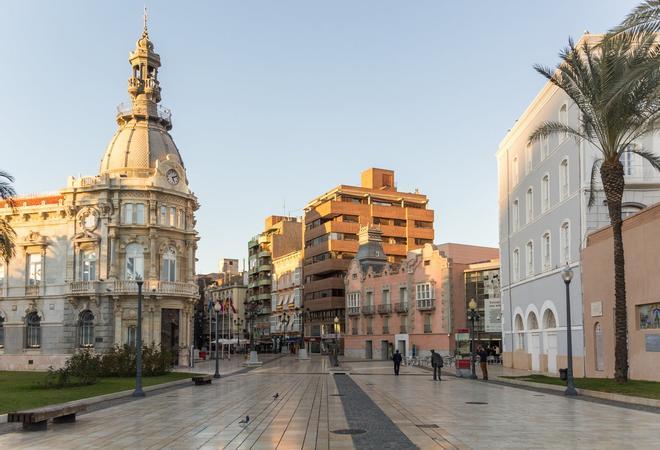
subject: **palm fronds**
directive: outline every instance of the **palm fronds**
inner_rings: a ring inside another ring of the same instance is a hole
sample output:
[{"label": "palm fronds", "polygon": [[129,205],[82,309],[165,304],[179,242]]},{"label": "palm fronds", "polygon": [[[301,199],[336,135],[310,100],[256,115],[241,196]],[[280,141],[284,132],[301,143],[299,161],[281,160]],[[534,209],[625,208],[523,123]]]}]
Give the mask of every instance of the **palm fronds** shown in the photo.
[{"label": "palm fronds", "polygon": [[609,32],[613,35],[624,33],[632,33],[655,32],[660,31],[660,0],[647,0],[636,7],[626,16],[622,23]]}]

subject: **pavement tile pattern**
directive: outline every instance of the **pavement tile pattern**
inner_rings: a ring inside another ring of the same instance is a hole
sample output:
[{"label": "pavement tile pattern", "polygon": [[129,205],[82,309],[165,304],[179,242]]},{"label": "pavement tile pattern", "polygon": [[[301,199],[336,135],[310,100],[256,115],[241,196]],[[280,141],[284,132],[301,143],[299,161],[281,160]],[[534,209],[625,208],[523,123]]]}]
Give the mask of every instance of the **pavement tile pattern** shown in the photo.
[{"label": "pavement tile pattern", "polygon": [[390,419],[348,375],[334,375],[335,383],[340,394],[347,422],[351,429],[363,430],[367,432],[352,435],[355,448],[369,450],[385,449],[400,450],[418,449]]}]

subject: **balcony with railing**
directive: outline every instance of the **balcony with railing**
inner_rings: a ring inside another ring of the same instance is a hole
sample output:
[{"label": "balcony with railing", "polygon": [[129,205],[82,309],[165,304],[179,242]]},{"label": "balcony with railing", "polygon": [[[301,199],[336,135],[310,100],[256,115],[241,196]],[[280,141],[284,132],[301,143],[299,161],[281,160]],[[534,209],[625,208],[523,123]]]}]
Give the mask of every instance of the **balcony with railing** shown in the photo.
[{"label": "balcony with railing", "polygon": [[389,326],[383,326],[383,328],[382,333],[385,334],[389,334]]},{"label": "balcony with railing", "polygon": [[25,287],[25,296],[28,297],[36,297],[40,295],[40,284],[36,284],[34,285],[30,285]]},{"label": "balcony with railing", "polygon": [[386,314],[390,314],[392,309],[391,304],[387,303],[388,304],[381,304],[377,306],[378,312],[378,313],[383,315]]},{"label": "balcony with railing", "polygon": [[399,313],[407,313],[409,309],[409,305],[408,302],[400,302],[396,304],[396,312]]},{"label": "balcony with railing", "polygon": [[[136,111],[132,103],[122,102],[117,107],[117,117],[131,116],[131,115],[135,114],[139,116],[144,115],[142,110],[142,114],[138,111]],[[171,126],[172,121],[172,117],[171,110],[161,105],[156,105],[156,117],[167,124]],[[129,85],[131,84],[131,80],[138,80],[132,77],[129,81]]]},{"label": "balcony with railing", "polygon": [[405,325],[400,325],[400,332],[401,334],[405,334],[409,331],[407,331],[407,326]]},{"label": "balcony with railing", "polygon": [[[198,285],[194,283],[174,282],[159,280],[145,280],[142,291],[146,295],[162,295],[185,296],[194,296],[198,295],[199,291]],[[109,285],[106,289],[107,292],[115,294],[137,294],[138,290],[137,282],[129,280],[116,280],[114,283]]]},{"label": "balcony with railing", "polygon": [[367,327],[366,332],[367,335],[373,335],[373,328],[371,327]]},{"label": "balcony with railing", "polygon": [[356,316],[360,314],[360,308],[359,306],[355,306],[353,307],[348,307],[347,310],[347,314],[350,316]]},{"label": "balcony with railing", "polygon": [[365,315],[373,315],[375,310],[375,309],[374,305],[366,305],[362,306],[362,313]]},{"label": "balcony with railing", "polygon": [[92,295],[100,293],[100,288],[101,282],[97,281],[75,281],[69,283],[69,294],[74,295]]},{"label": "balcony with railing", "polygon": [[430,310],[436,309],[435,308],[435,300],[433,299],[419,299],[421,300],[417,300],[417,309],[421,311]]},{"label": "balcony with railing", "polygon": [[431,325],[429,324],[425,324],[424,327],[424,333],[432,333]]}]

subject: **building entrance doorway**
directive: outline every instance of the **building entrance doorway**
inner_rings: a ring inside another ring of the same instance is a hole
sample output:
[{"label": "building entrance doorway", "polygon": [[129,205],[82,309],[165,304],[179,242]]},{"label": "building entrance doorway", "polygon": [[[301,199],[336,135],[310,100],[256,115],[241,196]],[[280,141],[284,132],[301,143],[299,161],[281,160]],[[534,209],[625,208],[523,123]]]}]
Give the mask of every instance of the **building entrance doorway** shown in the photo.
[{"label": "building entrance doorway", "polygon": [[381,358],[382,360],[386,360],[390,359],[389,350],[389,342],[386,340],[381,340]]},{"label": "building entrance doorway", "polygon": [[172,358],[173,365],[178,365],[179,341],[180,311],[179,309],[161,309],[161,342],[162,350],[170,353]]},{"label": "building entrance doorway", "polygon": [[366,342],[365,340],[365,358],[368,359],[373,359],[372,345],[372,341],[371,340],[367,340]]}]

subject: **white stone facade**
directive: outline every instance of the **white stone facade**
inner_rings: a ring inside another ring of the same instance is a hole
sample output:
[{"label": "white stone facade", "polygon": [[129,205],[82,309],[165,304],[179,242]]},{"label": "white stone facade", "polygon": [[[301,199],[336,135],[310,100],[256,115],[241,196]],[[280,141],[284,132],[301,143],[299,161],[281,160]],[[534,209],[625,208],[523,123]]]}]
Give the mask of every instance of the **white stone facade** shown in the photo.
[{"label": "white stone facade", "polygon": [[[575,274],[570,286],[573,347],[577,375],[584,372],[583,349],[580,252],[585,245],[587,233],[610,223],[604,194],[597,183],[596,204],[589,209],[588,204],[592,164],[600,153],[587,142],[576,142],[573,138],[554,135],[547,140],[528,145],[529,135],[544,121],[562,121],[575,128],[579,127],[579,111],[564,92],[548,83],[541,91],[501,142],[497,154],[499,182],[499,222],[502,282],[503,328],[503,348],[505,365],[553,373],[566,366],[566,317],[565,286],[560,276],[561,269],[569,262]],[[624,216],[660,200],[660,175],[647,163],[635,157],[623,162],[626,173],[626,190],[624,194]],[[640,139],[637,145],[660,154],[660,131]],[[584,39],[598,39],[598,36],[588,36]]]},{"label": "white stone facade", "polygon": [[197,236],[194,215],[199,203],[190,189],[182,161],[169,133],[171,119],[158,104],[161,95],[156,72],[161,64],[145,29],[130,59],[133,72],[129,82],[131,105],[117,113],[118,130],[108,146],[98,176],[68,179],[67,187],[55,193],[14,199],[16,204],[0,203],[0,212],[17,232],[16,256],[0,266],[0,370],[43,370],[50,366],[59,367],[76,350],[85,347],[100,351],[135,341],[138,279],[143,279],[143,342],[160,344],[172,352],[176,363],[187,364],[187,347],[192,343],[193,309],[199,294],[194,279]]}]

